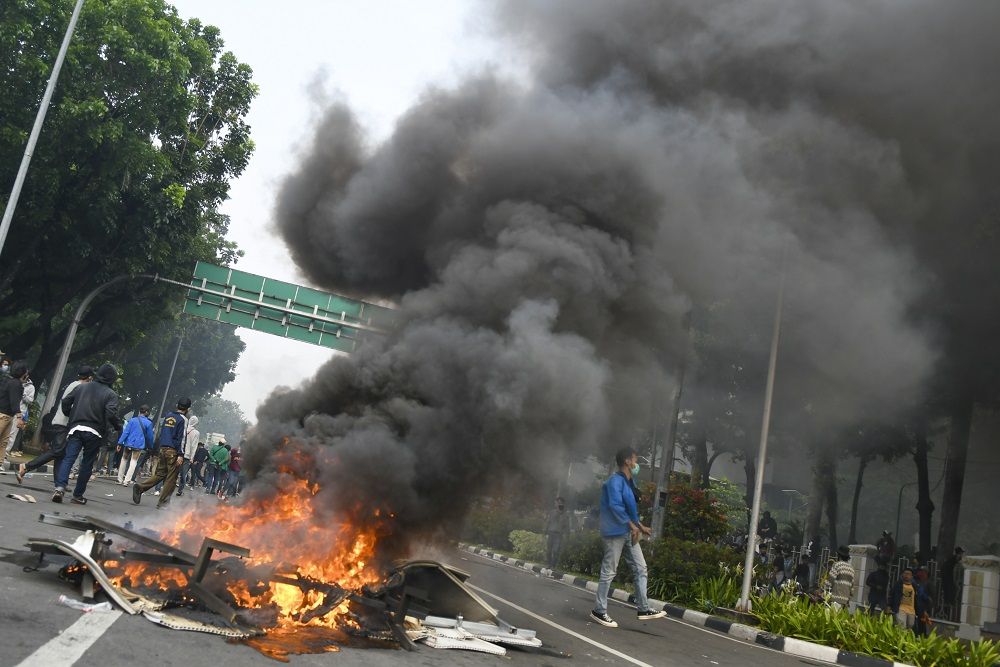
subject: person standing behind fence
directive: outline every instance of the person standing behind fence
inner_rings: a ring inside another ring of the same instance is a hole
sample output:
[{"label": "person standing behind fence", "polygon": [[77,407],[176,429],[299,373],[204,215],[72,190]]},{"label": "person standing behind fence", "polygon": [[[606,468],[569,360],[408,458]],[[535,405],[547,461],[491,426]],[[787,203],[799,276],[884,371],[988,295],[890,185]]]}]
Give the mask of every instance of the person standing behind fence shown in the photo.
[{"label": "person standing behind fence", "polygon": [[153,446],[154,437],[153,424],[149,418],[150,408],[146,405],[142,405],[139,409],[138,413],[129,420],[124,429],[118,443],[123,450],[117,479],[119,484],[127,486],[133,482],[142,452]]},{"label": "person standing behind fence", "polygon": [[656,612],[649,608],[646,594],[647,568],[639,542],[641,534],[651,535],[651,529],[640,522],[637,505],[638,493],[633,480],[639,472],[638,455],[631,447],[625,447],[616,453],[617,470],[602,486],[600,521],[603,555],[598,587],[596,593],[596,605],[590,615],[591,619],[606,627],[618,627],[617,623],[609,616],[607,607],[609,591],[623,553],[633,572],[635,583],[635,597],[638,610],[637,619],[641,621],[662,618],[666,612]]},{"label": "person standing behind fence", "polygon": [[55,491],[52,498],[53,502],[61,503],[69,478],[70,471],[81,451],[83,456],[71,503],[86,504],[85,492],[93,469],[94,462],[106,438],[121,427],[121,421],[118,416],[118,396],[111,387],[117,379],[117,370],[111,364],[104,364],[97,370],[96,381],[79,385],[61,400],[61,411],[69,417],[69,427],[66,451],[54,478]]},{"label": "person standing behind fence", "polygon": [[869,588],[868,597],[868,608],[870,613],[874,615],[879,611],[884,611],[887,607],[887,596],[889,584],[889,577],[887,565],[879,563],[877,569],[869,574],[865,583]]},{"label": "person standing behind fence", "polygon": [[179,469],[184,459],[183,446],[186,428],[186,417],[192,402],[187,398],[182,398],[177,401],[175,410],[166,413],[160,432],[158,440],[159,449],[158,464],[153,475],[132,485],[132,499],[134,504],[140,504],[142,494],[163,481],[163,488],[157,504],[158,510],[166,505],[172,497],[177,480]]}]

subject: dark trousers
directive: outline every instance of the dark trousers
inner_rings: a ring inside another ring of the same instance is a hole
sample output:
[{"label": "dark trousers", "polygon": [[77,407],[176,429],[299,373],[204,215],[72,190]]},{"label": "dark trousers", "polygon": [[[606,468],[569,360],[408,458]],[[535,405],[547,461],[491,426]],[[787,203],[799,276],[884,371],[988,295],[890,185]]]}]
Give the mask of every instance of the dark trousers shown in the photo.
[{"label": "dark trousers", "polygon": [[66,446],[65,454],[55,477],[55,488],[64,490],[68,484],[69,475],[72,467],[82,450],[83,456],[73,493],[73,497],[82,498],[86,490],[93,468],[95,460],[104,442],[102,437],[83,431],[78,431],[69,435]]},{"label": "dark trousers", "polygon": [[65,454],[68,430],[68,426],[53,426],[49,432],[48,439],[48,450],[36,457],[26,464],[26,468],[29,472],[40,468],[49,462],[53,462],[53,470],[54,474],[60,464]]},{"label": "dark trousers", "polygon": [[200,461],[192,463],[192,487],[195,481],[200,482],[203,486],[206,480],[204,472],[204,461]]},{"label": "dark trousers", "polygon": [[563,538],[563,533],[549,533],[548,538],[546,554],[546,558],[549,568],[555,568],[558,564],[561,554]]},{"label": "dark trousers", "polygon": [[159,461],[154,474],[150,477],[135,484],[143,493],[162,482],[163,487],[158,505],[162,506],[168,502],[175,488],[180,468],[177,460],[178,454],[176,450],[168,447],[161,447],[159,451]]},{"label": "dark trousers", "polygon": [[214,493],[217,489],[218,485],[220,485],[225,471],[220,470],[219,466],[213,463],[208,463],[205,479],[206,479],[205,483],[206,493]]},{"label": "dark trousers", "polygon": [[185,484],[193,486],[193,480],[191,477],[191,463],[187,460],[185,460],[181,463],[177,486],[177,494],[182,496]]}]

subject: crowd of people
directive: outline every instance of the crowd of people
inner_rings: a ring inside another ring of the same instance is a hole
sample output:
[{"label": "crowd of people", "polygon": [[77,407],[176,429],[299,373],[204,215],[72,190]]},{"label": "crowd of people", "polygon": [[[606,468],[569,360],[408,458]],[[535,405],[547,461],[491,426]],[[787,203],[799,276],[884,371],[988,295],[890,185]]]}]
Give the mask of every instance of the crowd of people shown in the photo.
[{"label": "crowd of people", "polygon": [[[118,376],[116,367],[106,363],[95,370],[85,365],[78,369],[77,378],[62,389],[49,412],[41,417],[41,432],[44,451],[30,461],[18,464],[15,477],[20,484],[27,474],[51,464],[53,471],[53,502],[63,503],[71,478],[76,481],[68,502],[81,505],[87,504],[86,490],[94,473],[116,478],[119,485],[131,487],[133,503],[139,504],[144,493],[151,491],[158,497],[156,508],[162,508],[176,495],[199,488],[222,499],[240,495],[244,482],[240,451],[221,439],[207,447],[198,428],[199,418],[192,413],[192,401],[186,397],[178,398],[174,408],[163,415],[158,430],[151,419],[149,406],[143,405],[132,411],[125,422],[119,415],[119,397],[112,387]],[[17,432],[25,428],[35,396],[28,369],[22,361],[0,367],[0,441],[5,447],[5,459],[9,459]]]}]

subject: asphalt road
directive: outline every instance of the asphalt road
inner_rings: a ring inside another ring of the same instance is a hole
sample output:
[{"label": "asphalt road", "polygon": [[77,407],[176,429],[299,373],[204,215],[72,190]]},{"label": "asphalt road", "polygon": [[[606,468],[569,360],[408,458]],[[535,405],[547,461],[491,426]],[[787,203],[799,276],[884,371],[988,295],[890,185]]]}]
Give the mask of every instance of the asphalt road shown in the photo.
[{"label": "asphalt road", "polygon": [[[0,624],[5,634],[0,650],[0,666],[129,667],[135,664],[231,667],[277,664],[248,646],[228,644],[221,637],[166,629],[141,618],[116,613],[84,615],[57,602],[61,594],[79,598],[79,593],[57,579],[55,566],[27,573],[18,559],[28,537],[56,537],[73,540],[79,532],[38,523],[40,512],[85,513],[122,523],[131,520],[140,525],[196,503],[217,503],[200,492],[173,499],[172,508],[157,512],[152,497],[136,508],[125,489],[101,478],[90,484],[87,507],[51,504],[51,476],[36,474],[19,487],[10,473],[0,474]],[[617,629],[608,629],[587,620],[594,599],[590,593],[461,551],[418,555],[437,558],[472,574],[469,582],[515,626],[534,629],[549,648],[572,655],[565,658],[509,650],[506,658],[465,652],[438,650],[424,646],[418,651],[345,649],[338,653],[292,656],[289,661],[295,666],[332,665],[495,666],[506,665],[591,665],[633,667],[707,666],[744,667],[819,664],[746,643],[671,619],[638,622],[633,608],[613,601],[609,611],[621,626]],[[4,497],[10,492],[31,493],[39,503],[25,503]]]}]

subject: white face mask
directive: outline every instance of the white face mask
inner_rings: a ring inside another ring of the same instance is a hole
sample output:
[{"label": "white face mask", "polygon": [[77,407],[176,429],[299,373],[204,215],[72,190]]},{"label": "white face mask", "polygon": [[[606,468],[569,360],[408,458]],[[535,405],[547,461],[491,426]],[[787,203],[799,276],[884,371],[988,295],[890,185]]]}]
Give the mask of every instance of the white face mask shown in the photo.
[{"label": "white face mask", "polygon": [[1,365],[0,366],[0,371],[7,373],[9,372],[10,366],[7,364],[3,364]]}]

